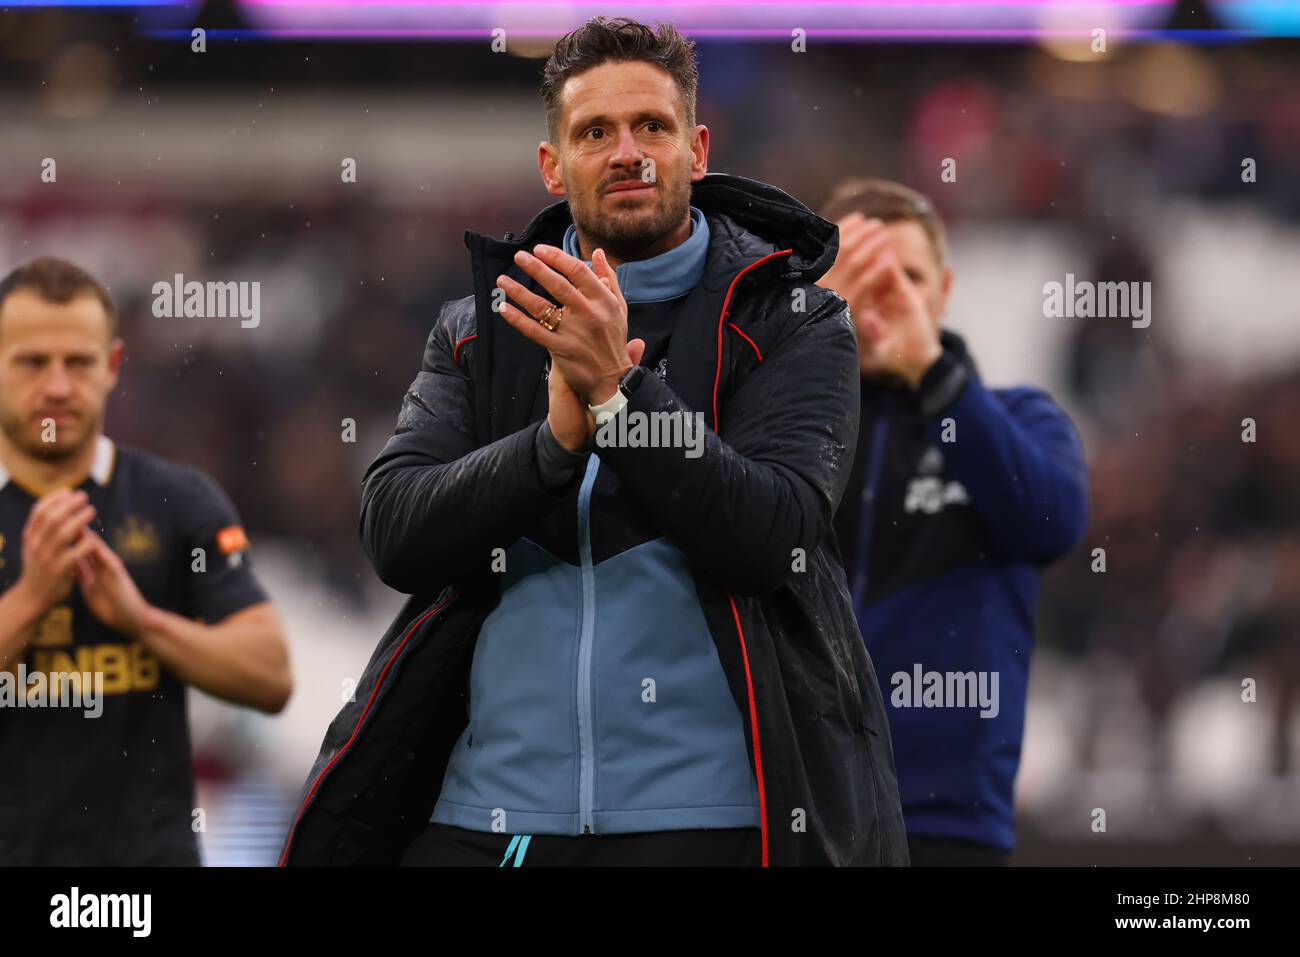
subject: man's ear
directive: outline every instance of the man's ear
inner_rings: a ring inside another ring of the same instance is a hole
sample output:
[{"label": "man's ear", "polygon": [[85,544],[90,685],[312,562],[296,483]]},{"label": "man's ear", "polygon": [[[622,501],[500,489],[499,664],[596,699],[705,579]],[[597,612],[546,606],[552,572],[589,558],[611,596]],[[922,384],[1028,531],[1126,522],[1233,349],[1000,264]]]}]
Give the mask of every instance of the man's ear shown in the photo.
[{"label": "man's ear", "polygon": [[691,147],[692,155],[692,164],[690,177],[691,183],[700,180],[707,174],[709,141],[709,131],[706,125],[700,124],[693,130]]},{"label": "man's ear", "polygon": [[543,141],[538,148],[538,159],[539,171],[548,193],[555,196],[564,196],[566,193],[558,162],[558,154],[554,146],[547,141]]},{"label": "man's ear", "polygon": [[115,338],[110,341],[107,363],[109,378],[109,392],[115,389],[118,383],[120,365],[124,354],[124,341],[120,338]]},{"label": "man's ear", "polygon": [[947,311],[949,300],[954,279],[954,274],[951,266],[945,266],[940,281],[940,303],[939,314],[936,321],[940,321]]}]

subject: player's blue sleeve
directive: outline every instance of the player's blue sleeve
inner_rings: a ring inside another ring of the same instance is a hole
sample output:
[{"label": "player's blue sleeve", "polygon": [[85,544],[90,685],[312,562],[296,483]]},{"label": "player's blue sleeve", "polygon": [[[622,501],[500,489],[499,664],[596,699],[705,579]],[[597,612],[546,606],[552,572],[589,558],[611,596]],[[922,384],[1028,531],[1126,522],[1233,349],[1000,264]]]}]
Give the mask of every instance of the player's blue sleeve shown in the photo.
[{"label": "player's blue sleeve", "polygon": [[1003,558],[1040,563],[1051,562],[1072,548],[1082,537],[1088,525],[1087,471],[1081,442],[1067,415],[1040,389],[1023,388],[991,392],[973,375],[954,373],[955,364],[941,359],[921,383],[921,399],[930,438],[943,453],[946,473],[966,487],[971,504],[985,524],[991,547]]}]

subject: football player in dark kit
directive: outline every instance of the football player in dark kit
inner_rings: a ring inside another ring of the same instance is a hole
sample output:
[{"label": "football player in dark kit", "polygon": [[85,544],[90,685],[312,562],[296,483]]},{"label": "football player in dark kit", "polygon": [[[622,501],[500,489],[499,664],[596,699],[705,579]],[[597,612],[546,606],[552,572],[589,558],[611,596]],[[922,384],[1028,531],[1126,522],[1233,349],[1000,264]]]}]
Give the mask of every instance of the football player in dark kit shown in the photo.
[{"label": "football player in dark kit", "polygon": [[287,648],[279,616],[251,572],[241,520],[221,488],[203,472],[114,442],[103,434],[106,397],[115,386],[123,353],[111,300],[98,282],[74,264],[42,258],[10,273],[0,284],[0,865],[61,864],[130,865],[199,863],[185,689],[187,683],[217,697],[272,713],[283,709],[292,691]]}]

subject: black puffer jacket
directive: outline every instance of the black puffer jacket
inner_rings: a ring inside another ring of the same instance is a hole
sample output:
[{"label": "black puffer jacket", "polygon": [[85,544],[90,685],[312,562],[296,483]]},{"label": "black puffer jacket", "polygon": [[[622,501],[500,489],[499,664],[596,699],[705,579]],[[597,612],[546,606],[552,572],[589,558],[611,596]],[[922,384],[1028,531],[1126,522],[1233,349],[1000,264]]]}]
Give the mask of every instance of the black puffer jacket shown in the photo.
[{"label": "black puffer jacket", "polygon": [[[679,308],[667,354],[672,384],[646,375],[629,403],[629,411],[703,411],[710,430],[698,459],[667,448],[604,447],[599,453],[643,512],[688,558],[702,608],[741,716],[760,799],[765,864],[907,864],[907,852],[889,733],[878,685],[855,622],[831,522],[849,475],[859,416],[856,337],[845,300],[814,284],[835,259],[837,228],[779,189],[742,178],[712,173],[693,185],[691,202],[706,215],[711,233],[704,277]],[[444,306],[426,345],[423,367],[403,402],[396,433],[365,474],[361,526],[363,544],[383,581],[412,596],[377,647],[356,691],[327,731],[281,857],[281,864],[393,864],[431,816],[452,746],[466,725],[468,674],[478,630],[500,595],[490,557],[573,494],[552,495],[540,483],[533,440],[546,412],[545,351],[516,333],[490,307],[496,277],[504,271],[537,291],[537,285],[513,264],[513,252],[543,242],[558,246],[571,219],[566,201],[543,209],[520,237],[500,241],[467,231],[475,293]]]}]

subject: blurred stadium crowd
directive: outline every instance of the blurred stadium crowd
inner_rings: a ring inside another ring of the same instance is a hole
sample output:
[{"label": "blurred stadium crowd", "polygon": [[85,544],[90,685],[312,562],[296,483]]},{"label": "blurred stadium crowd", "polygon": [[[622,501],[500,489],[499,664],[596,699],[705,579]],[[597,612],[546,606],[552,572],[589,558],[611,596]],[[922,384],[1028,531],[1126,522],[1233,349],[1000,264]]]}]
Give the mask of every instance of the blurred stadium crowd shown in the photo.
[{"label": "blurred stadium crowd", "polygon": [[[1033,381],[1050,387],[1083,431],[1092,474],[1092,527],[1081,548],[1047,576],[1021,785],[1023,861],[1091,862],[1088,809],[1106,805],[1120,862],[1152,860],[1152,843],[1191,841],[1213,860],[1245,863],[1255,842],[1300,847],[1300,539],[1300,434],[1293,425],[1300,395],[1300,64],[1283,50],[1162,45],[1120,50],[1104,64],[1062,43],[1018,48],[836,48],[795,60],[780,46],[704,45],[699,115],[713,132],[711,168],[775,183],[816,208],[844,174],[895,177],[933,195],[951,225],[957,285],[951,316],[994,385]],[[547,202],[531,159],[543,132],[532,58],[476,71],[474,52],[375,54],[299,45],[317,77],[344,57],[338,76],[361,75],[368,61],[384,74],[348,95],[254,61],[244,82],[200,82],[175,66],[159,80],[106,71],[88,87],[37,89],[38,65],[13,61],[0,68],[0,141],[10,144],[0,196],[0,272],[43,252],[71,257],[111,284],[123,318],[127,367],[109,409],[109,435],[209,470],[238,503],[253,541],[254,562],[288,617],[300,690],[284,717],[262,720],[196,701],[196,739],[208,798],[229,812],[211,814],[208,862],[270,861],[292,798],[347,679],[364,662],[397,600],[374,579],[356,538],[361,473],[390,433],[440,303],[469,289],[462,230],[516,231]],[[1043,318],[1041,287],[1068,272],[1096,280],[1152,280],[1156,305],[1149,329],[1114,320]],[[179,273],[194,279],[261,281],[263,323],[253,331],[229,322],[154,318],[151,285]],[[333,151],[317,186],[304,185],[299,167],[270,159],[277,141],[311,142],[322,116],[363,138],[342,155],[362,155],[359,184],[340,184]],[[169,134],[168,108],[198,119],[224,147],[216,169],[181,170],[184,137]],[[503,95],[533,124],[496,123],[490,140],[442,121],[441,107],[489,114]],[[426,155],[388,141],[428,108],[431,162],[420,178]],[[505,151],[511,173],[451,174],[437,164]],[[60,157],[58,185],[39,182],[41,156]],[[75,124],[99,122],[93,148],[71,138]],[[1257,681],[1255,706],[1239,707],[1245,678]],[[957,183],[939,181],[944,158],[957,158]],[[100,92],[103,105],[80,116],[66,112]],[[279,105],[274,119],[256,129],[263,102]],[[1257,181],[1242,182],[1244,157],[1257,161]],[[356,422],[356,443],[342,440],[348,418]],[[139,137],[156,160],[138,162]]]}]

